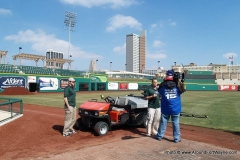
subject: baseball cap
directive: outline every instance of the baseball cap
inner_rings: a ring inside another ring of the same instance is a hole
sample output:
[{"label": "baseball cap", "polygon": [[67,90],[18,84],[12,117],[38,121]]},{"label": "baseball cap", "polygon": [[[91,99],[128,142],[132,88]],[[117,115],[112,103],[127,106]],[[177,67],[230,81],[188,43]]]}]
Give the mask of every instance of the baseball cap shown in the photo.
[{"label": "baseball cap", "polygon": [[164,81],[172,81],[173,79],[174,71],[170,70],[169,69],[166,73],[166,78],[165,76]]},{"label": "baseball cap", "polygon": [[75,79],[71,77],[68,79],[68,81],[75,82]]},{"label": "baseball cap", "polygon": [[166,72],[166,76],[173,76],[174,74],[175,73],[171,70],[169,70]]}]

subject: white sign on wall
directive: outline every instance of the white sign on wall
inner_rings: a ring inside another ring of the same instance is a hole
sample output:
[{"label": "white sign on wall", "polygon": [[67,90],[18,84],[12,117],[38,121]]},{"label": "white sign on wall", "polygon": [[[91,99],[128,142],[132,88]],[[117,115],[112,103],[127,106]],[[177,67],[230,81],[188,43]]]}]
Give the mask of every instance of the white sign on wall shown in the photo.
[{"label": "white sign on wall", "polygon": [[40,77],[38,80],[40,90],[57,90],[58,88],[58,79],[56,78],[50,78]]},{"label": "white sign on wall", "polygon": [[36,83],[36,76],[28,76],[28,83]]},{"label": "white sign on wall", "polygon": [[108,90],[118,90],[118,83],[108,83]]},{"label": "white sign on wall", "polygon": [[128,85],[128,89],[131,90],[138,90],[138,83],[129,83]]}]

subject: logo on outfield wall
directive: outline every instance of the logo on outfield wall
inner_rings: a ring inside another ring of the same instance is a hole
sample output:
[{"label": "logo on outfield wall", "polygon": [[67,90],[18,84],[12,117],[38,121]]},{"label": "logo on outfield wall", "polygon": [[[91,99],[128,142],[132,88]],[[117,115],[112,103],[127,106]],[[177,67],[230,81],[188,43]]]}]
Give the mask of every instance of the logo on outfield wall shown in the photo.
[{"label": "logo on outfield wall", "polygon": [[24,77],[12,76],[4,76],[0,77],[0,88],[3,90],[10,87],[22,87],[26,88],[26,79]]},{"label": "logo on outfield wall", "polygon": [[122,90],[127,90],[128,88],[128,83],[119,83],[119,89]]},{"label": "logo on outfield wall", "polygon": [[101,81],[98,77],[92,76],[90,76],[90,81],[93,82],[101,82]]},{"label": "logo on outfield wall", "polygon": [[68,85],[68,79],[61,79],[60,82],[60,88],[63,89],[67,87]]},{"label": "logo on outfield wall", "polygon": [[238,90],[238,86],[236,85],[219,85],[218,88],[220,90]]}]

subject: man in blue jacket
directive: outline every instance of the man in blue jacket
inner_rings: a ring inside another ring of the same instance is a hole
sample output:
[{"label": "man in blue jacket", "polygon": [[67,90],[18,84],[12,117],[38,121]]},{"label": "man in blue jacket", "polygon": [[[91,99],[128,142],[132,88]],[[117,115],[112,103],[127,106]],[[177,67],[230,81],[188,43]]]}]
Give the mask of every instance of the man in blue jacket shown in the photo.
[{"label": "man in blue jacket", "polygon": [[162,115],[161,117],[160,124],[157,135],[157,140],[161,140],[164,136],[169,119],[171,116],[172,121],[172,125],[173,131],[174,142],[177,143],[181,141],[180,130],[179,119],[182,105],[181,102],[181,94],[186,90],[182,90],[182,88],[185,88],[184,83],[183,83],[179,80],[180,81],[176,83],[174,80],[174,71],[170,70],[166,72],[166,77],[164,78],[164,82],[160,83],[158,91],[162,98],[161,99],[161,111]]}]

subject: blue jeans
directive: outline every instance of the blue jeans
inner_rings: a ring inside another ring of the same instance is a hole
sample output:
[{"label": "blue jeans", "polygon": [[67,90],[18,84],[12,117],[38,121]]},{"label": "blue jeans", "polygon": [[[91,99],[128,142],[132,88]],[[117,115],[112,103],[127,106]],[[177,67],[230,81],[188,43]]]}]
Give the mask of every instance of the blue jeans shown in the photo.
[{"label": "blue jeans", "polygon": [[166,115],[162,114],[160,122],[160,124],[157,135],[157,139],[162,139],[164,136],[168,122],[170,117],[171,117],[172,123],[173,133],[174,141],[177,142],[181,140],[180,133],[180,129],[179,120],[180,114],[174,115]]}]

